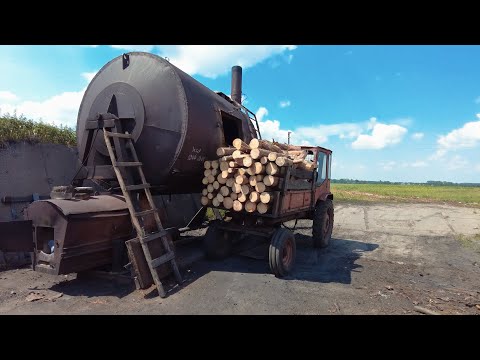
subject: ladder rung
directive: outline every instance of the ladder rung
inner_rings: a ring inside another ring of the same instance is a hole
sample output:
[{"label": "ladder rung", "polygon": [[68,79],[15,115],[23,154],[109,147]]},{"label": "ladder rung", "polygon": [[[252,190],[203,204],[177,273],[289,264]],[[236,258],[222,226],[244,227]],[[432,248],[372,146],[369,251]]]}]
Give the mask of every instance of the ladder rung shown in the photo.
[{"label": "ladder rung", "polygon": [[128,185],[125,187],[127,191],[132,191],[146,189],[150,188],[150,184],[146,183],[147,184],[130,185]]},{"label": "ladder rung", "polygon": [[131,139],[132,137],[132,135],[130,134],[118,133],[107,131],[104,130],[107,135],[107,136],[112,137],[123,138],[127,139]]},{"label": "ladder rung", "polygon": [[136,211],[135,216],[139,217],[143,216],[157,212],[157,209],[151,209],[143,211],[139,212],[137,212]]},{"label": "ladder rung", "polygon": [[150,234],[145,237],[141,239],[141,243],[147,243],[151,241],[167,235],[169,233],[164,230],[160,230],[160,231]]},{"label": "ladder rung", "polygon": [[173,251],[171,251],[157,258],[152,260],[150,264],[152,268],[155,268],[167,262],[172,260],[175,256]]},{"label": "ladder rung", "polygon": [[142,166],[142,163],[140,162],[115,162],[113,165],[113,166],[118,167],[127,167]]}]

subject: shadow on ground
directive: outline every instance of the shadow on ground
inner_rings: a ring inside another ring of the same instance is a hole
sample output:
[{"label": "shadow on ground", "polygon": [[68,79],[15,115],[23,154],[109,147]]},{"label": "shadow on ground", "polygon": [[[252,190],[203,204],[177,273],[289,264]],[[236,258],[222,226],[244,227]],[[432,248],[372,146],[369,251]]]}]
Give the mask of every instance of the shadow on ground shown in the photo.
[{"label": "shadow on ground", "polygon": [[[292,272],[285,280],[300,280],[324,283],[334,282],[345,284],[351,284],[351,273],[361,271],[362,266],[356,263],[363,253],[372,251],[378,248],[377,244],[361,242],[361,241],[333,238],[328,248],[322,249],[313,249],[311,236],[295,234],[297,247],[296,264]],[[236,255],[222,261],[202,261],[192,267],[196,274],[195,279],[189,279],[193,281],[211,271],[218,271],[267,274],[271,273],[268,263],[268,243],[259,245],[257,241],[249,250],[243,252],[246,256]]]},{"label": "shadow on ground", "polygon": [[[313,249],[311,236],[300,234],[295,234],[297,247],[296,264],[292,272],[285,280],[299,280],[323,283],[333,283],[351,284],[351,273],[361,271],[362,266],[356,263],[363,253],[372,251],[378,248],[377,244],[369,243],[348,239],[332,238],[330,245],[324,249]],[[236,249],[237,254],[221,261],[214,261],[200,260],[182,270],[184,278],[184,284],[169,291],[170,296],[212,271],[266,274],[271,274],[268,262],[268,248],[269,244],[250,237],[247,241],[243,242],[242,247]],[[120,298],[124,297],[134,290],[133,282],[127,283],[99,278],[79,277],[72,280],[62,282],[53,286],[51,290],[57,291],[73,296],[114,296]],[[145,298],[151,298],[157,296],[157,291],[153,287],[145,294]],[[202,243],[197,242],[197,252]]]}]

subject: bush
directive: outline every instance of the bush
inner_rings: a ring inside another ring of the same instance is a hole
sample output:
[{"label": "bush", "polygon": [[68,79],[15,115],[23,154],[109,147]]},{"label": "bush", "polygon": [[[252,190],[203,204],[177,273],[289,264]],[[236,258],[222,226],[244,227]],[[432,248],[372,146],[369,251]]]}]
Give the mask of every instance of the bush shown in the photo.
[{"label": "bush", "polygon": [[0,114],[0,146],[5,146],[9,143],[21,142],[38,143],[46,143],[61,144],[69,146],[76,146],[76,134],[74,129],[64,126],[57,126],[46,124],[40,121],[38,122],[28,119],[22,115],[18,116],[15,113],[12,115],[8,114]]}]

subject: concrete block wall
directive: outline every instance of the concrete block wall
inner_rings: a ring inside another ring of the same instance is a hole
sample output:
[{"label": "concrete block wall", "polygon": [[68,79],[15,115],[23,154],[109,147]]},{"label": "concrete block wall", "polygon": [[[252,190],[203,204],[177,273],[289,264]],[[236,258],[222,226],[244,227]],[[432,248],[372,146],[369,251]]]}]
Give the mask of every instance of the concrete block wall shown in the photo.
[{"label": "concrete block wall", "polygon": [[[7,196],[28,196],[36,193],[40,195],[49,195],[53,186],[69,184],[79,166],[77,149],[57,144],[41,144],[15,143],[0,149],[0,198]],[[30,204],[27,202],[23,203],[5,204],[0,201],[0,221],[23,220],[23,210]],[[0,252],[0,267],[7,265],[19,265],[23,263],[30,262],[30,258],[24,254],[14,253],[4,253]]]}]

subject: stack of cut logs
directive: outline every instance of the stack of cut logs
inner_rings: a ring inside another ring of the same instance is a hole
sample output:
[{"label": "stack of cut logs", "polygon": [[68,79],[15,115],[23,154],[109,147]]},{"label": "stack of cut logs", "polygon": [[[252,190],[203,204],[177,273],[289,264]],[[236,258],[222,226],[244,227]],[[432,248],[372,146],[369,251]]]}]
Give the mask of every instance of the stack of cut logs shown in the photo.
[{"label": "stack of cut logs", "polygon": [[205,186],[202,192],[201,204],[205,206],[222,207],[229,210],[240,211],[244,210],[250,213],[257,212],[261,214],[267,213],[271,208],[274,201],[274,193],[278,188],[282,176],[285,176],[286,171],[282,171],[282,167],[290,166],[311,171],[315,170],[315,164],[305,159],[307,154],[301,147],[256,139],[252,139],[248,145],[238,138],[233,141],[233,147],[222,147],[217,149],[218,160],[204,161],[205,172],[202,182]]}]

